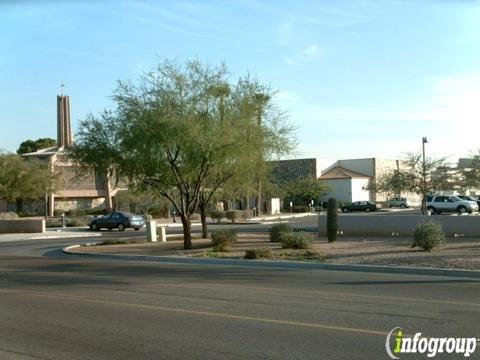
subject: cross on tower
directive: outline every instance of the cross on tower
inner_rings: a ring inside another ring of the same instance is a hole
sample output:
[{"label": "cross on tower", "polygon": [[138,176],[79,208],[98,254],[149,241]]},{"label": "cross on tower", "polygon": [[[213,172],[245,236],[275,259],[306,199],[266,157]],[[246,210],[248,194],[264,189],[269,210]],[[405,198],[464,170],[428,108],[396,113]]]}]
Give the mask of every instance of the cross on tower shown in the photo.
[{"label": "cross on tower", "polygon": [[63,81],[62,81],[60,85],[61,87],[61,94],[63,97],[64,93],[64,89],[65,85]]}]

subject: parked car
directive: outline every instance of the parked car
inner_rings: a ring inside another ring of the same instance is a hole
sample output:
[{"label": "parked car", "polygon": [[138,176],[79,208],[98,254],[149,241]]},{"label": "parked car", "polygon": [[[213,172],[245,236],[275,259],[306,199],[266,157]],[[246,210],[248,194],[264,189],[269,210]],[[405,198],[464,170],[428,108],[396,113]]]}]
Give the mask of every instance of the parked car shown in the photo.
[{"label": "parked car", "polygon": [[478,210],[479,206],[476,201],[466,200],[462,199],[457,196],[427,196],[426,202],[427,210],[434,214],[439,214],[443,212],[457,212],[460,214],[467,213],[465,212],[471,213]]},{"label": "parked car", "polygon": [[120,231],[122,231],[127,228],[132,228],[137,231],[146,224],[143,216],[134,214],[127,212],[122,211],[118,211],[93,219],[90,224],[90,229],[95,231],[104,228],[111,230],[111,229],[116,228]]},{"label": "parked car", "polygon": [[343,212],[364,211],[368,212],[372,211],[376,211],[381,208],[381,205],[367,201],[356,201],[349,205],[345,205],[341,207],[341,211]]},{"label": "parked car", "polygon": [[480,208],[480,201],[479,197],[475,196],[467,195],[469,196],[465,195],[458,195],[458,197],[464,200],[466,200],[475,201]]},{"label": "parked car", "polygon": [[395,198],[388,200],[388,205],[391,209],[391,207],[396,207],[407,208],[409,207],[407,201],[407,199],[403,197],[395,197]]}]

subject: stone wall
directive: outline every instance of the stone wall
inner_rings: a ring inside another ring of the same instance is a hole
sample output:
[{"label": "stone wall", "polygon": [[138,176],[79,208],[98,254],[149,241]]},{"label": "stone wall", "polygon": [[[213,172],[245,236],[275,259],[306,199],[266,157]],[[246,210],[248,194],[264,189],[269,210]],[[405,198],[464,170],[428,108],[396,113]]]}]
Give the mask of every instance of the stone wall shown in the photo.
[{"label": "stone wall", "polygon": [[0,220],[0,233],[42,233],[46,231],[45,223],[45,219],[36,218],[38,219],[32,218],[27,219],[9,220]]},{"label": "stone wall", "polygon": [[103,198],[98,198],[94,199],[90,198],[78,198],[74,199],[68,198],[70,199],[55,198],[55,210],[58,211],[81,210],[86,210],[100,208],[104,209],[104,205],[105,199]]},{"label": "stone wall", "polygon": [[316,158],[310,158],[308,159],[302,159],[286,160],[272,161],[268,163],[271,165],[272,171],[272,179],[276,182],[282,183],[283,182],[291,182],[296,180],[303,179],[307,178],[316,179]]}]

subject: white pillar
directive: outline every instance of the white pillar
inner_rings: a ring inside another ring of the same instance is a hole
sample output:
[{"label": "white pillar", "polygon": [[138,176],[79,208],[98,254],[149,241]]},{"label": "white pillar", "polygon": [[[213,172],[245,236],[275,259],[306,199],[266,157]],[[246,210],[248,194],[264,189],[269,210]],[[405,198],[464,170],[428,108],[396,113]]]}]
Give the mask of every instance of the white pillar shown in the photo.
[{"label": "white pillar", "polygon": [[152,242],[157,242],[157,241],[156,222],[152,220],[148,220],[146,226],[147,224],[147,241]]},{"label": "white pillar", "polygon": [[162,242],[166,242],[166,230],[164,226],[163,226],[161,227],[160,228],[160,241]]}]

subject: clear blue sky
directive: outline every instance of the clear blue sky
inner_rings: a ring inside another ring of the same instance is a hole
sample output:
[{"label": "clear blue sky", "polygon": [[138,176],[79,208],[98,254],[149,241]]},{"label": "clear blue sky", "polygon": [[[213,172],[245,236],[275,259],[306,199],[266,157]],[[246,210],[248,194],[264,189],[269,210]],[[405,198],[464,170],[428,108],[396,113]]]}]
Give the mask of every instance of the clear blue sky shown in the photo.
[{"label": "clear blue sky", "polygon": [[480,123],[480,1],[455,0],[341,1],[181,1],[37,1],[0,1],[0,147],[12,151],[26,138],[56,137],[56,98],[63,80],[66,84],[66,92],[71,98],[73,127],[90,112],[97,113],[112,105],[109,98],[117,79],[136,79],[140,73],[154,66],[159,58],[198,59],[215,65],[225,60],[234,78],[250,72],[278,91],[277,101],[298,128],[297,135],[300,144],[296,157],[319,157],[324,164],[340,158],[374,157],[399,158],[404,152],[420,150],[422,136],[428,137],[427,152],[436,156],[452,156],[451,161],[477,150]]}]

